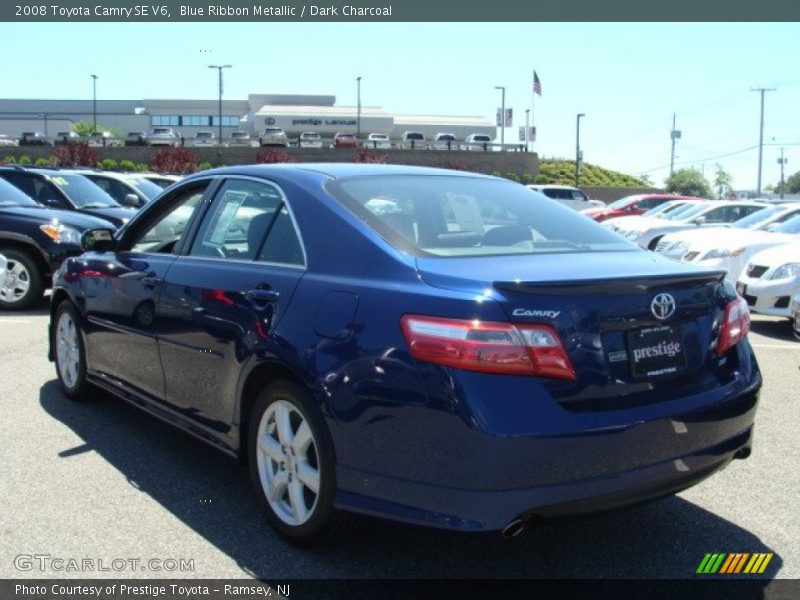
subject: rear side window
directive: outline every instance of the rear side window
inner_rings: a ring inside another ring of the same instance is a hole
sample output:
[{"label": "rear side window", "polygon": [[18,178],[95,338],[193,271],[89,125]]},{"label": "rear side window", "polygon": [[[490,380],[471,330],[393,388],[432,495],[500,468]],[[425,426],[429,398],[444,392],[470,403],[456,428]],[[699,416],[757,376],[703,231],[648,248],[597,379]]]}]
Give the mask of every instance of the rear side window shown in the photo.
[{"label": "rear side window", "polygon": [[327,190],[345,206],[394,246],[415,255],[448,257],[559,252],[587,252],[597,250],[636,251],[636,247],[599,225],[563,205],[537,201],[536,193],[524,186],[507,181],[472,177],[396,175],[392,176],[362,177],[336,180],[327,185]]}]

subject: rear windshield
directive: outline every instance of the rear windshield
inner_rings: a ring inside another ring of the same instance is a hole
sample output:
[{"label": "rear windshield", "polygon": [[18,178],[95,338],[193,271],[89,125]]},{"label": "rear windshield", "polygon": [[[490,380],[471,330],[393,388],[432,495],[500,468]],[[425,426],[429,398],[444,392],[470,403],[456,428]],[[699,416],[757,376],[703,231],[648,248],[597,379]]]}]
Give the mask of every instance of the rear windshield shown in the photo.
[{"label": "rear windshield", "polygon": [[796,234],[800,233],[800,216],[795,216],[788,220],[775,227],[773,231],[781,233],[792,234]]},{"label": "rear windshield", "polygon": [[424,136],[420,133],[409,133],[405,136],[407,140],[423,140]]},{"label": "rear windshield", "polygon": [[785,210],[783,206],[774,206],[772,207],[768,207],[753,213],[736,221],[731,224],[731,227],[745,229],[755,228],[765,221]]},{"label": "rear windshield", "polygon": [[134,186],[143,193],[144,193],[147,198],[151,200],[161,193],[163,188],[149,180],[142,177],[131,177],[126,180]]},{"label": "rear windshield", "polygon": [[524,186],[508,181],[467,177],[411,175],[388,175],[339,179],[327,184],[328,191],[347,208],[395,247],[418,256],[469,257],[473,256],[604,251],[638,251],[637,247],[577,212],[557,203],[543,202],[540,195]]}]

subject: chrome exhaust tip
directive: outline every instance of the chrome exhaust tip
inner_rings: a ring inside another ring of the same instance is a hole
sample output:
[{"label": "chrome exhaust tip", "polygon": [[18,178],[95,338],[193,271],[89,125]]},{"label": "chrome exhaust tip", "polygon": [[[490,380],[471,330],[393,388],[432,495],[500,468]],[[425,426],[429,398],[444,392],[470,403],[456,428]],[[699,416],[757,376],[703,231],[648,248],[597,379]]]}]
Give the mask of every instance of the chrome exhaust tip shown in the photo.
[{"label": "chrome exhaust tip", "polygon": [[527,528],[528,524],[528,520],[524,518],[517,518],[513,520],[502,530],[501,535],[506,538],[511,538],[516,537],[523,533]]}]

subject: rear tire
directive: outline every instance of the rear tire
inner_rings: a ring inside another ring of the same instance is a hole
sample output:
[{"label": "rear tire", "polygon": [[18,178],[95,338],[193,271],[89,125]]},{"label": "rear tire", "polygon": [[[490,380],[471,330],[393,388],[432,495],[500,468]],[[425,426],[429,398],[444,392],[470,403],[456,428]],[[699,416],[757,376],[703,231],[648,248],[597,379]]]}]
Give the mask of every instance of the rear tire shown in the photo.
[{"label": "rear tire", "polygon": [[83,399],[90,396],[96,389],[87,381],[85,351],[78,312],[70,301],[64,301],[58,307],[55,314],[53,334],[53,343],[57,376],[63,393],[70,399],[75,400]]},{"label": "rear tire", "polygon": [[20,310],[27,308],[42,298],[44,293],[43,278],[38,265],[31,255],[26,251],[13,248],[0,248],[0,253],[8,259],[7,273],[0,273],[0,309]]},{"label": "rear tire", "polygon": [[321,541],[329,531],[334,517],[333,501],[336,487],[334,449],[330,435],[319,410],[308,393],[299,385],[286,381],[280,381],[265,387],[256,401],[250,417],[248,441],[248,462],[251,481],[258,500],[272,526],[292,543],[308,545]]}]

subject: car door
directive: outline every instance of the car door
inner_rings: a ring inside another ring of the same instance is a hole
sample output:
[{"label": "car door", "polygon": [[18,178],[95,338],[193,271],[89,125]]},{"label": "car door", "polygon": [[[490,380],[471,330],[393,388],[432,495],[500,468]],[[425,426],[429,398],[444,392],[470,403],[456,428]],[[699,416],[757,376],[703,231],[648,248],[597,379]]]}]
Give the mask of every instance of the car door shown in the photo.
[{"label": "car door", "polygon": [[202,199],[210,180],[189,183],[177,189],[123,233],[115,252],[88,255],[87,271],[94,276],[84,277],[85,307],[87,322],[87,362],[95,373],[156,399],[164,399],[164,381],[156,339],[158,322],[156,308],[165,274],[176,258],[179,247],[193,221],[196,212],[203,207]]},{"label": "car door", "polygon": [[243,365],[255,348],[269,339],[283,314],[305,269],[305,257],[300,237],[285,197],[277,186],[262,180],[235,177],[228,179],[218,188],[190,246],[174,262],[168,272],[158,307],[160,356],[165,374],[167,399],[174,409],[182,411],[188,417],[221,431],[226,431],[232,420],[237,384]]}]

